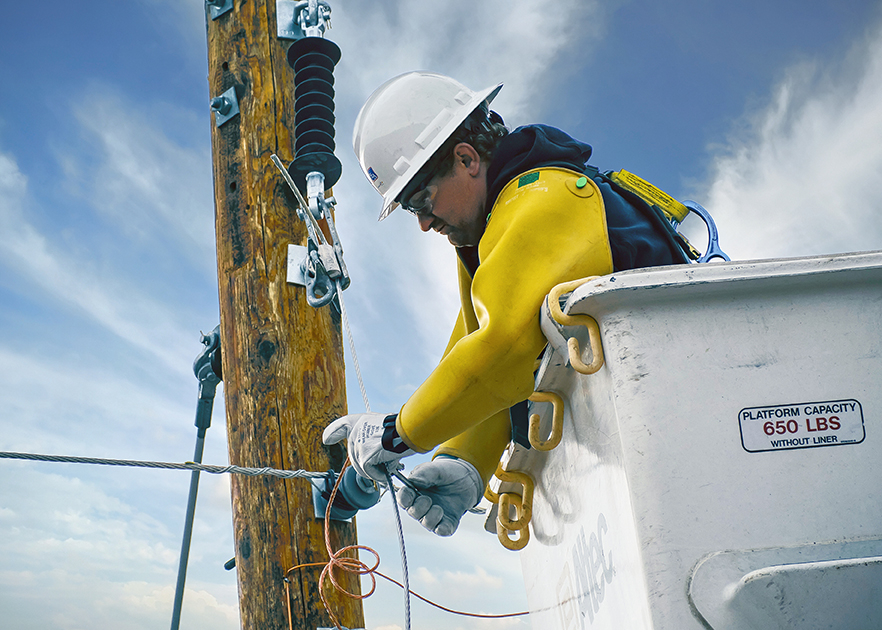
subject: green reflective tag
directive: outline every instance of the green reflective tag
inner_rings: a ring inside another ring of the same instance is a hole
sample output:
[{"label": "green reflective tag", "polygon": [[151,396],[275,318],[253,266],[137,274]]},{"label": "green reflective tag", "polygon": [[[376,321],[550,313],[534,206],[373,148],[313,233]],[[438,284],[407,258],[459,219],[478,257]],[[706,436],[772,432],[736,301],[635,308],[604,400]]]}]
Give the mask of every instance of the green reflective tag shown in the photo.
[{"label": "green reflective tag", "polygon": [[540,172],[538,171],[525,175],[521,176],[518,181],[518,188],[522,187],[529,184],[536,182],[539,178]]}]

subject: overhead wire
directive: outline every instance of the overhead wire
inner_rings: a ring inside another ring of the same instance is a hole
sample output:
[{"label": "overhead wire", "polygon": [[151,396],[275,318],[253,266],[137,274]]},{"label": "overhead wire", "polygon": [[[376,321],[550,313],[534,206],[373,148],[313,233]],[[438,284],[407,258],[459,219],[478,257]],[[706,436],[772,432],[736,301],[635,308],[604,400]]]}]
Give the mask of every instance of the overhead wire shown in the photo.
[{"label": "overhead wire", "polygon": [[70,463],[162,469],[200,471],[212,474],[239,474],[247,476],[273,476],[283,478],[295,478],[318,479],[327,478],[328,473],[324,473],[301,470],[283,470],[266,467],[259,468],[243,467],[230,465],[226,466],[210,465],[192,462],[176,463],[154,461],[115,459],[74,456],[52,455],[29,453],[0,451],[0,459],[8,459],[62,463]]},{"label": "overhead wire", "polygon": [[[299,564],[287,570],[284,576],[286,588],[289,629],[293,630],[289,576],[293,571],[310,567],[323,567],[319,580],[319,592],[321,600],[337,629],[343,629],[325,594],[325,583],[328,579],[337,591],[348,597],[361,600],[371,596],[376,590],[376,575],[403,588],[405,597],[405,630],[410,630],[411,623],[410,595],[432,606],[449,613],[476,618],[499,619],[530,615],[529,611],[498,614],[471,613],[443,606],[411,590],[409,584],[409,575],[403,529],[393,483],[388,471],[386,478],[392,501],[393,511],[396,523],[402,564],[403,584],[379,571],[380,557],[377,551],[365,545],[347,545],[334,552],[330,535],[330,513],[344,472],[351,462],[347,458],[334,485],[327,504],[324,522],[325,545],[329,556],[329,561]],[[300,470],[283,470],[266,467],[258,468],[229,465],[221,466],[190,462],[178,463],[143,460],[118,459],[0,451],[0,459],[7,459],[61,463],[68,463],[160,469],[198,471],[213,474],[238,474],[248,476],[272,476],[280,478],[326,479],[329,473]],[[360,368],[339,279],[336,283],[341,315],[348,340],[358,383],[366,411],[370,414],[370,405]],[[361,594],[352,593],[340,584],[335,574],[337,570],[371,577],[371,588],[367,593]],[[349,557],[343,554],[364,551],[374,556],[375,562],[370,566],[357,557]]]},{"label": "overhead wire", "polygon": [[[331,616],[335,618],[330,605],[323,593],[324,580],[330,577],[332,584],[346,596],[364,600],[376,591],[376,575],[404,589],[407,593],[436,608],[449,613],[463,616],[492,619],[508,618],[529,615],[529,611],[498,614],[486,614],[466,612],[441,605],[416,592],[378,569],[380,562],[379,554],[373,548],[363,545],[346,546],[336,552],[331,549],[329,524],[330,512],[342,475],[342,471],[332,491],[325,516],[325,544],[332,561],[298,564],[285,572],[286,589],[289,589],[288,577],[293,571],[310,567],[329,567],[324,577],[319,579],[323,603]],[[174,463],[151,461],[111,459],[88,457],[52,455],[2,451],[0,459],[119,466],[126,466],[155,469],[194,470],[215,474],[240,474],[250,476],[264,475],[287,478],[325,479],[328,473],[299,470],[283,470],[268,468],[252,468],[186,463]],[[341,587],[332,572],[336,569],[368,576],[372,579],[371,589],[367,594],[357,595]],[[361,549],[374,556],[375,562],[370,566],[358,559],[345,557],[341,554]],[[289,626],[292,622],[290,606],[290,590],[288,604]],[[350,464],[347,458],[343,471]]]},{"label": "overhead wire", "polygon": [[[386,470],[386,477],[387,485],[391,495],[391,499],[397,530],[401,560],[404,585],[404,598],[405,630],[410,630],[411,624],[411,615],[409,577],[404,536],[395,490],[390,474]],[[358,362],[354,341],[345,308],[345,304],[340,285],[338,280],[338,297],[342,319],[349,339],[351,353],[359,386],[363,399],[366,412],[370,413],[370,405]],[[372,585],[371,594],[375,589],[377,583],[372,575]],[[325,521],[326,529],[330,512],[330,506],[327,512]],[[325,540],[330,554],[330,545],[329,538]],[[333,501],[334,492],[329,501],[329,507]],[[377,566],[380,558],[377,554]],[[342,478],[342,469],[340,475]],[[371,551],[376,555],[375,551]]]}]

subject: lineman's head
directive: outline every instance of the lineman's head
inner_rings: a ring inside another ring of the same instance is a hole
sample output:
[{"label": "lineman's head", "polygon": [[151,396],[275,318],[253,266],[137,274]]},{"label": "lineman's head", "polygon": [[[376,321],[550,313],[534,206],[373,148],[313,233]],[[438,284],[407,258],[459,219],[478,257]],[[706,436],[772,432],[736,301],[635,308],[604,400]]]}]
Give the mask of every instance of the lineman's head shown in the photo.
[{"label": "lineman's head", "polygon": [[412,72],[392,79],[377,89],[362,108],[355,125],[353,145],[363,171],[384,200],[380,221],[400,204],[418,216],[422,230],[434,229],[446,235],[453,245],[475,245],[484,227],[484,202],[486,198],[486,170],[498,142],[508,133],[497,114],[489,112],[488,105],[501,88],[501,84],[475,93],[449,77],[425,72]]}]

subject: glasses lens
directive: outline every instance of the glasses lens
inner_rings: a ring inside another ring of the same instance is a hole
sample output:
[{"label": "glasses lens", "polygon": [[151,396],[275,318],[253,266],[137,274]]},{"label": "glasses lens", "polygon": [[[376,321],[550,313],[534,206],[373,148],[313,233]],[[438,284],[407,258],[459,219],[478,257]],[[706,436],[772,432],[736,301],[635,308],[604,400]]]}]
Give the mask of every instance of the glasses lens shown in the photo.
[{"label": "glasses lens", "polygon": [[404,208],[413,214],[418,215],[431,213],[432,191],[430,188],[423,188],[412,195],[403,205]]}]

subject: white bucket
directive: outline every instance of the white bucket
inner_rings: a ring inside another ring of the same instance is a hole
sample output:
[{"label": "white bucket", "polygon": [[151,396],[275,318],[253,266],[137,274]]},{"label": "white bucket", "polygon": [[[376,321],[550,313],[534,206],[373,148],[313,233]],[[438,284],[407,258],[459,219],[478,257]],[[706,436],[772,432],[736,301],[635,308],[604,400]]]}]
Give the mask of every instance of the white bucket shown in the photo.
[{"label": "white bucket", "polygon": [[[683,266],[623,272],[592,280],[572,293],[564,310],[570,314],[589,314],[599,322],[606,364],[595,375],[577,375],[558,352],[548,352],[537,377],[537,391],[557,391],[566,400],[563,443],[550,453],[513,449],[505,468],[528,471],[536,481],[530,542],[520,555],[535,629],[846,628],[882,628],[882,252],[808,258]],[[550,414],[545,403],[533,405],[547,424]]]}]

